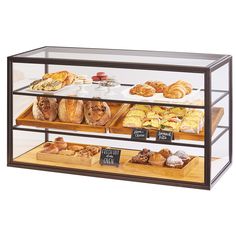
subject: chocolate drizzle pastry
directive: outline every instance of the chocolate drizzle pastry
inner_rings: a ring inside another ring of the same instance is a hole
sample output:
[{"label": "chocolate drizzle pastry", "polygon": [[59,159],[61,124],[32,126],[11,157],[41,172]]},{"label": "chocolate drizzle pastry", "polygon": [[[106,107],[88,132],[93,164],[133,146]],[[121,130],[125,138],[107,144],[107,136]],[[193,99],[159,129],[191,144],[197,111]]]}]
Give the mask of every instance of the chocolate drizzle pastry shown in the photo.
[{"label": "chocolate drizzle pastry", "polygon": [[136,156],[132,157],[131,162],[134,163],[144,164],[148,164],[149,159],[155,154],[148,149],[144,148],[143,150],[139,152]]}]

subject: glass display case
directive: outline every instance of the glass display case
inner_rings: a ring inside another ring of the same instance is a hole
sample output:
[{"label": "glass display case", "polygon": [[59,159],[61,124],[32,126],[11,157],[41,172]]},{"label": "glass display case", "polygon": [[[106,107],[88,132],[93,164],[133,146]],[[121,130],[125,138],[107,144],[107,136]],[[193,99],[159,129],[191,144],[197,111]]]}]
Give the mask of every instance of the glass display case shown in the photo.
[{"label": "glass display case", "polygon": [[210,189],[230,165],[232,161],[232,57],[228,55],[171,52],[100,49],[59,47],[47,46],[8,57],[8,166],[19,167],[100,177],[188,187],[206,189]]}]

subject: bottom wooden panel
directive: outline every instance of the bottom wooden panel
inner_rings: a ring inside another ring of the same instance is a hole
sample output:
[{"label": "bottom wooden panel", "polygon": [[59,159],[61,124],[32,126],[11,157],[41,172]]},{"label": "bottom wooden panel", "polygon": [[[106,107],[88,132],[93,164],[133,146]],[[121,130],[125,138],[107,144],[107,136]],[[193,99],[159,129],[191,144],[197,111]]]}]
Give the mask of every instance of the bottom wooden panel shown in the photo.
[{"label": "bottom wooden panel", "polygon": [[[119,167],[111,166],[104,166],[106,165],[101,166],[98,162],[93,164],[92,166],[89,166],[77,164],[72,164],[52,161],[44,160],[37,160],[37,153],[42,150],[42,145],[41,145],[14,159],[14,162],[42,165],[58,167],[69,168],[80,170],[86,170],[107,173],[111,173],[129,175],[144,177],[173,180],[185,181],[199,183],[204,183],[204,158],[200,157],[195,157],[194,163],[192,161],[191,168],[185,173],[180,173],[173,171],[169,168],[168,172],[164,171],[143,171],[143,168],[127,168],[127,162],[132,156],[136,155],[138,151],[132,150],[121,150],[121,154],[120,163]],[[154,169],[156,167],[151,167]]]}]

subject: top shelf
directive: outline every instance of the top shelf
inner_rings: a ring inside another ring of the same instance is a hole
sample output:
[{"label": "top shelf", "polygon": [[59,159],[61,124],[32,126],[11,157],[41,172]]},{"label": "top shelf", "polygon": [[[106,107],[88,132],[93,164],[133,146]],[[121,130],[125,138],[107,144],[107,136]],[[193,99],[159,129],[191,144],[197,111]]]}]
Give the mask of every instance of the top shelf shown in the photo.
[{"label": "top shelf", "polygon": [[32,50],[11,56],[16,61],[22,61],[19,59],[31,59],[33,64],[36,58],[36,61],[44,60],[52,63],[52,59],[56,60],[54,64],[59,63],[59,60],[77,61],[94,63],[92,62],[99,62],[103,63],[108,62],[116,64],[117,63],[126,63],[128,68],[128,64],[151,65],[170,65],[191,67],[208,68],[224,59],[228,55],[216,54],[190,53],[182,52],[169,52],[157,51],[131,50],[109,49],[85,48],[63,47],[59,47],[48,46]]}]

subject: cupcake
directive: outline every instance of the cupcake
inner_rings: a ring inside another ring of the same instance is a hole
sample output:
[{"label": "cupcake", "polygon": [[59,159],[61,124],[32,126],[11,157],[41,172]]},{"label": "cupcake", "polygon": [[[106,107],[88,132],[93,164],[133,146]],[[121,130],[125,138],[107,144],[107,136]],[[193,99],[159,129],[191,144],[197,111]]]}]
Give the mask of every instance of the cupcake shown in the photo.
[{"label": "cupcake", "polygon": [[166,161],[166,166],[173,168],[182,168],[184,164],[183,160],[177,156],[176,155],[172,155],[168,157]]}]

